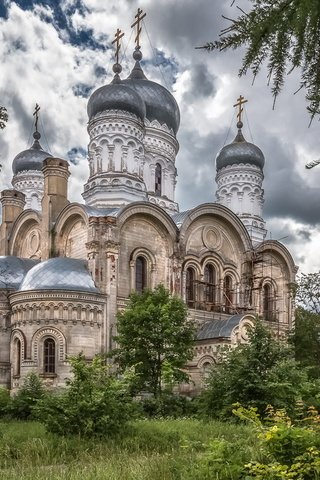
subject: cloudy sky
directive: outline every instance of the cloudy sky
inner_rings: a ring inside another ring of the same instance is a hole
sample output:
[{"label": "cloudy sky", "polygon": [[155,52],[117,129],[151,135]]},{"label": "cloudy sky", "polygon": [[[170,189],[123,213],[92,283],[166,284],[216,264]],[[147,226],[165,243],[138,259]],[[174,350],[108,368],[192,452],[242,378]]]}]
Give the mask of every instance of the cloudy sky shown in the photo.
[{"label": "cloudy sky", "polygon": [[265,205],[264,214],[269,232],[267,238],[280,239],[289,248],[302,272],[320,271],[320,166],[310,170],[305,169],[305,163],[320,157],[319,124],[317,120],[308,128],[309,122],[303,91],[293,95],[299,86],[299,72],[289,75],[282,95],[278,99],[274,111],[264,69],[253,85],[251,76],[237,77],[243,51],[237,51],[208,53],[194,48],[218,37],[220,29],[228,25],[221,15],[233,18],[237,15],[236,5],[247,6],[247,0],[238,0],[233,7],[231,0],[216,2],[209,0],[110,0],[45,0],[41,1],[21,0],[0,0],[0,104],[7,107],[10,119],[6,129],[0,132],[1,189],[10,187],[12,173],[11,166],[14,156],[31,145],[33,123],[32,114],[36,101],[41,107],[40,127],[42,147],[55,155],[71,161],[70,200],[81,201],[82,186],[88,177],[86,154],[88,139],[86,131],[87,118],[86,109],[87,100],[93,90],[111,80],[113,64],[111,42],[118,26],[125,32],[122,55],[123,77],[128,74],[133,64],[132,55],[134,40],[130,27],[138,7],[147,12],[141,40],[143,56],[143,67],[148,78],[160,82],[172,91],[180,106],[181,124],[178,136],[180,151],[177,158],[178,178],[176,197],[182,211],[201,203],[215,200],[215,155],[224,144],[232,141],[236,133],[233,105],[240,93],[248,99],[243,132],[246,139],[258,145],[265,154]]}]

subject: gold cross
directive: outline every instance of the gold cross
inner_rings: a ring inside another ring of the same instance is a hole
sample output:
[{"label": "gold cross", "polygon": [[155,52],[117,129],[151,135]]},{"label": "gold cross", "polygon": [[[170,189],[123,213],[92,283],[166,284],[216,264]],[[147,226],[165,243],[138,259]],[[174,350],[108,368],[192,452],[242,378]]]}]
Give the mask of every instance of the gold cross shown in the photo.
[{"label": "gold cross", "polygon": [[115,38],[112,42],[112,44],[116,43],[116,49],[115,56],[116,62],[118,65],[119,61],[119,53],[121,45],[120,44],[120,40],[124,35],[118,27],[116,34],[115,33]]},{"label": "gold cross", "polygon": [[246,101],[242,95],[241,94],[237,100],[237,103],[232,106],[235,107],[239,107],[238,110],[237,116],[238,120],[238,122],[240,122],[242,121],[241,117],[242,115],[243,109],[242,105],[247,102],[249,101],[247,99]]},{"label": "gold cross", "polygon": [[143,13],[142,9],[138,8],[137,14],[135,16],[136,20],[137,19],[131,26],[131,28],[135,27],[137,24],[137,28],[135,42],[137,47],[140,48],[140,43],[139,43],[141,31],[140,23],[146,15],[146,13],[142,14]]},{"label": "gold cross", "polygon": [[40,109],[40,106],[37,104],[36,103],[34,114],[33,112],[33,116],[35,116],[35,127],[37,133],[38,131],[38,113]]}]

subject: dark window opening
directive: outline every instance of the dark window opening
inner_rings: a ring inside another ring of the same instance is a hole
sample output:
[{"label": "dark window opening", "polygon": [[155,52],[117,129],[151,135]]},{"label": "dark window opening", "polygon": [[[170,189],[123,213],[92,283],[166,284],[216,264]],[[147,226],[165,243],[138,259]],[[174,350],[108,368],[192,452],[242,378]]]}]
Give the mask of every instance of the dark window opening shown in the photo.
[{"label": "dark window opening", "polygon": [[205,285],[204,290],[204,299],[206,303],[213,304],[215,303],[216,291],[216,272],[214,266],[211,264],[209,264],[205,266],[204,273],[204,281]]},{"label": "dark window opening", "polygon": [[162,192],[162,169],[160,164],[158,163],[156,164],[155,173],[155,195],[160,196],[161,196]]},{"label": "dark window opening", "polygon": [[13,371],[14,376],[20,376],[21,372],[21,342],[18,338],[15,342],[14,363],[14,373]]},{"label": "dark window opening", "polygon": [[193,268],[188,268],[186,271],[186,302],[189,307],[194,308],[195,306],[195,273]]},{"label": "dark window opening", "polygon": [[273,298],[272,288],[270,284],[265,284],[263,287],[263,315],[264,319],[270,321],[274,321],[275,319],[274,296]]},{"label": "dark window opening", "polygon": [[44,342],[44,373],[55,373],[56,360],[55,359],[55,341],[51,338],[46,338]]},{"label": "dark window opening", "polygon": [[139,293],[141,293],[147,286],[147,262],[145,258],[141,256],[138,256],[136,260],[136,275],[135,290]]}]

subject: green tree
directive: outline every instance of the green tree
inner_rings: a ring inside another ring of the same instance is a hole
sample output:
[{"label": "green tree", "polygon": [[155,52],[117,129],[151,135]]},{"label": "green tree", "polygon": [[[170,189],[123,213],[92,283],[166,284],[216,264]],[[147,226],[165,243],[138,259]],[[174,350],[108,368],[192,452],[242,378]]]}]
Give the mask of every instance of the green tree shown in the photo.
[{"label": "green tree", "polygon": [[[127,308],[118,314],[117,321],[117,335],[115,339],[118,345],[112,354],[122,372],[128,367],[134,366],[137,374],[137,382],[136,386],[137,392],[144,389],[158,396],[162,393],[164,378],[167,383],[177,382],[188,379],[182,369],[193,356],[193,350],[195,330],[194,326],[187,318],[187,308],[181,299],[172,295],[160,284],[154,291],[145,290],[142,294],[132,293]],[[170,379],[167,378],[170,371]]]},{"label": "green tree", "polygon": [[294,348],[296,360],[303,366],[308,368],[310,377],[316,378],[320,378],[320,315],[316,313],[308,311],[299,306],[296,311],[295,322],[295,326],[290,337],[290,341]]},{"label": "green tree", "polygon": [[7,119],[8,121],[8,116],[6,108],[2,106],[0,106],[0,129],[4,129],[6,125]]},{"label": "green tree", "polygon": [[234,19],[225,18],[231,24],[222,30],[219,40],[207,43],[203,48],[210,50],[218,49],[222,51],[230,49],[236,49],[245,45],[246,50],[239,73],[240,77],[250,69],[255,77],[259,72],[263,63],[267,63],[268,77],[268,83],[271,82],[274,101],[284,85],[285,76],[295,69],[299,68],[301,72],[300,88],[306,89],[307,108],[312,118],[320,113],[320,50],[319,46],[320,30],[320,13],[319,0],[251,0],[252,8],[248,13],[239,8],[240,14]]},{"label": "green tree", "polygon": [[260,413],[264,412],[267,405],[271,404],[276,408],[286,408],[289,412],[297,401],[307,389],[307,373],[299,367],[294,358],[292,349],[285,343],[275,339],[270,331],[264,327],[260,321],[256,321],[254,328],[249,331],[249,344],[241,344],[225,353],[221,362],[213,366],[208,382],[207,387],[202,396],[202,402],[204,413],[217,417],[226,417],[231,415],[232,405],[238,402],[245,407],[256,406]]},{"label": "green tree", "polygon": [[295,295],[296,303],[304,309],[311,312],[315,313],[320,314],[320,272],[315,273],[302,274],[297,278],[295,288]]},{"label": "green tree", "polygon": [[81,354],[76,357],[68,358],[72,368],[73,379],[67,382],[68,388],[62,394],[48,396],[38,403],[36,411],[38,417],[45,425],[48,431],[62,435],[99,436],[108,436],[121,431],[135,412],[135,407],[129,393],[132,376],[131,372],[127,372],[120,380],[110,373],[110,368],[103,357],[98,355],[90,362],[86,361],[85,357]]}]

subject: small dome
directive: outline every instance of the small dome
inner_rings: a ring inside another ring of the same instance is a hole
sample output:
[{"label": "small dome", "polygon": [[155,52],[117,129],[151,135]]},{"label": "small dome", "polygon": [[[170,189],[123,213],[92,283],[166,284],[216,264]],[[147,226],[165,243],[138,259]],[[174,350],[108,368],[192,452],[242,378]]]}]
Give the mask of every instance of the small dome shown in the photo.
[{"label": "small dome", "polygon": [[24,171],[34,170],[41,171],[43,164],[43,160],[49,157],[52,157],[52,155],[44,151],[41,146],[39,142],[40,136],[39,132],[34,132],[33,136],[34,138],[34,142],[30,149],[25,150],[20,153],[15,157],[13,161],[12,168],[14,174]]},{"label": "small dome", "polygon": [[143,101],[137,92],[132,89],[127,85],[124,85],[118,78],[116,81],[101,87],[92,93],[89,99],[87,109],[89,120],[90,120],[97,114],[109,110],[123,110],[134,114],[142,120],[144,119],[146,112],[145,106]]},{"label": "small dome", "polygon": [[42,262],[38,264],[29,271],[25,277],[19,289],[20,291],[39,290],[57,290],[80,291],[95,293],[99,293],[99,291],[96,287],[87,266],[87,262],[83,260],[74,259],[63,257],[53,258]]},{"label": "small dome", "polygon": [[25,259],[13,256],[0,256],[0,289],[18,289],[25,276],[28,271],[38,263],[38,260],[30,259]]},{"label": "small dome", "polygon": [[262,171],[264,166],[265,161],[264,156],[260,148],[253,144],[246,141],[243,136],[240,127],[237,135],[233,142],[223,147],[218,153],[216,159],[216,169],[217,171],[225,167],[230,165],[247,164],[258,166]]}]

